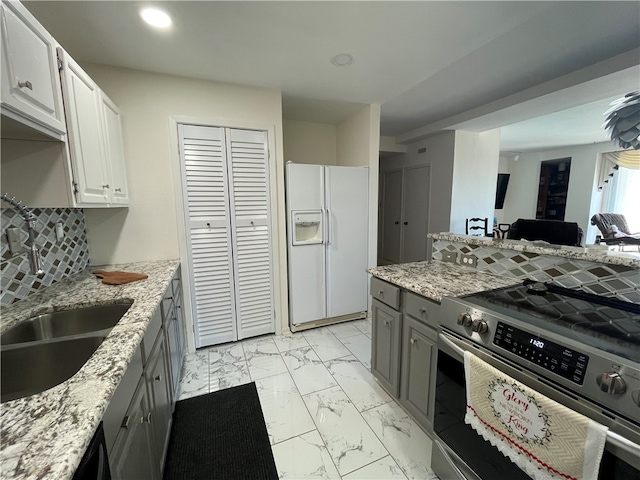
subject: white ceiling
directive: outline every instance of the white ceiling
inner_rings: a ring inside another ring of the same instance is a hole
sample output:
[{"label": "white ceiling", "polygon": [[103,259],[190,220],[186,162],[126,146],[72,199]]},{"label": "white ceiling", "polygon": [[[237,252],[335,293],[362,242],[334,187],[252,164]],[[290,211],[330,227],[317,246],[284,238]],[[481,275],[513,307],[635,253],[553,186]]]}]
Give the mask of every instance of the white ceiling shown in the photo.
[{"label": "white ceiling", "polygon": [[[595,132],[601,134],[602,114],[611,99],[639,87],[640,50],[626,54],[623,62],[607,60],[640,47],[640,1],[589,1],[497,1],[353,1],[162,1],[154,3],[168,11],[176,24],[169,32],[159,33],[140,23],[137,10],[154,2],[124,1],[25,1],[27,7],[76,60],[233,83],[280,89],[283,96],[283,115],[287,119],[336,124],[366,104],[381,103],[381,133],[409,141],[419,135],[471,122],[476,132],[551,112],[555,114],[503,129],[504,150],[521,151],[553,141],[553,146],[595,142],[585,128],[559,128],[569,114],[574,122],[599,115]],[[548,94],[559,88],[575,107],[583,102],[573,88],[588,80],[626,70],[625,81],[598,84],[585,99],[590,103],[579,110],[557,113],[559,102]],[[330,59],[341,52],[355,56],[355,64],[345,67],[332,66]],[[509,108],[517,104],[530,106],[511,117]],[[599,62],[604,66],[591,72],[588,67]],[[538,84],[550,86],[546,89],[536,89]],[[583,76],[571,73],[582,69]],[[571,134],[575,129],[581,140]]]}]

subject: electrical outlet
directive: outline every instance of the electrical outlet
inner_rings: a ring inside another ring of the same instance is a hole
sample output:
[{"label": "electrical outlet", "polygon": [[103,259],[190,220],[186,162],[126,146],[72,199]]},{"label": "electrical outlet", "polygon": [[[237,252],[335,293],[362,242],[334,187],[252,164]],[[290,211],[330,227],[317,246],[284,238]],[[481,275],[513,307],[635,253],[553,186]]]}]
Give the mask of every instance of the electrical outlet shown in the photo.
[{"label": "electrical outlet", "polygon": [[465,265],[471,267],[477,267],[477,258],[475,255],[471,254],[462,254],[460,260],[460,264]]},{"label": "electrical outlet", "polygon": [[455,263],[456,263],[457,252],[443,251],[442,252],[442,259],[444,262]]}]

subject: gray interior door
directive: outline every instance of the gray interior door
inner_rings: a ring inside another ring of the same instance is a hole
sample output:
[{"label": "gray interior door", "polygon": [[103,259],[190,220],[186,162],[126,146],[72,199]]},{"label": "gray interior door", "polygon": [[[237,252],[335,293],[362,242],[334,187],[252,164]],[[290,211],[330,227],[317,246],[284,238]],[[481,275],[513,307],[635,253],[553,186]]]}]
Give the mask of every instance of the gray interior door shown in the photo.
[{"label": "gray interior door", "polygon": [[430,165],[421,165],[414,167],[405,167],[404,172],[402,231],[402,245],[401,262],[408,262],[423,261],[427,259],[427,239],[429,214],[430,182]]},{"label": "gray interior door", "polygon": [[401,242],[400,238],[401,234],[402,192],[402,169],[388,171],[383,173],[383,186],[382,191],[383,195],[382,204],[382,226],[383,230],[382,239],[382,261],[385,263],[399,263],[401,256],[400,252]]}]

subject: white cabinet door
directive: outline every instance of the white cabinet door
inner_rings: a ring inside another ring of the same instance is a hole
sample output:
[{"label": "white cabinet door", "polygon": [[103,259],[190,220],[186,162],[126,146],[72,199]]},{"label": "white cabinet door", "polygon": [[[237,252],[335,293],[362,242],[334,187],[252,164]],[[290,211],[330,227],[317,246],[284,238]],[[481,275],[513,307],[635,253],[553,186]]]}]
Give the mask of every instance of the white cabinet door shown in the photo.
[{"label": "white cabinet door", "polygon": [[115,104],[102,92],[100,92],[101,106],[103,114],[104,128],[104,144],[107,162],[110,166],[110,182],[111,202],[120,205],[128,205],[129,199],[125,166],[125,161],[120,112]]},{"label": "white cabinet door", "polygon": [[74,177],[77,184],[77,200],[79,204],[106,204],[110,202],[111,196],[109,181],[109,174],[103,142],[103,123],[101,109],[100,89],[96,84],[80,67],[70,56],[63,52],[63,81],[65,108],[67,120],[70,153],[74,171]]},{"label": "white cabinet door", "polygon": [[267,138],[266,132],[245,130],[227,129],[227,156],[230,161],[229,176],[234,268],[236,301],[237,331],[239,339],[274,332],[273,287],[270,217],[270,198]]},{"label": "white cabinet door", "polygon": [[196,347],[204,346],[236,340],[235,321],[235,306],[233,287],[228,193],[226,148],[224,142],[224,129],[220,128],[181,125],[179,129],[187,237],[187,249],[192,279],[192,307],[194,312]]},{"label": "white cabinet door", "polygon": [[179,125],[181,163],[187,232],[187,251],[193,288],[192,299],[195,321],[196,347],[223,343],[274,331],[272,263],[267,141],[265,132],[226,129],[215,127]]},{"label": "white cabinet door", "polygon": [[3,113],[17,120],[58,139],[63,139],[66,128],[63,111],[62,97],[58,70],[55,41],[48,33],[19,2],[7,2],[3,1],[1,5],[2,61],[1,101]]}]

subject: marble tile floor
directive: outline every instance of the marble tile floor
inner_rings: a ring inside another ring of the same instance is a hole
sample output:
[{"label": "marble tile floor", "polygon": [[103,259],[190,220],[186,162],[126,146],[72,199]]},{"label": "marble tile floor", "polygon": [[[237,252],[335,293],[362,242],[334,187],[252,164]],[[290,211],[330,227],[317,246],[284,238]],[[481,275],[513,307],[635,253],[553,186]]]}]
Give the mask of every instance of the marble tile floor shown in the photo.
[{"label": "marble tile floor", "polygon": [[370,372],[371,326],[367,319],[349,322],[305,331],[288,336],[270,335],[203,349],[186,356],[180,387],[179,400],[254,381],[255,380],[279,476],[288,479],[438,479],[430,469],[431,440],[378,384]]}]

